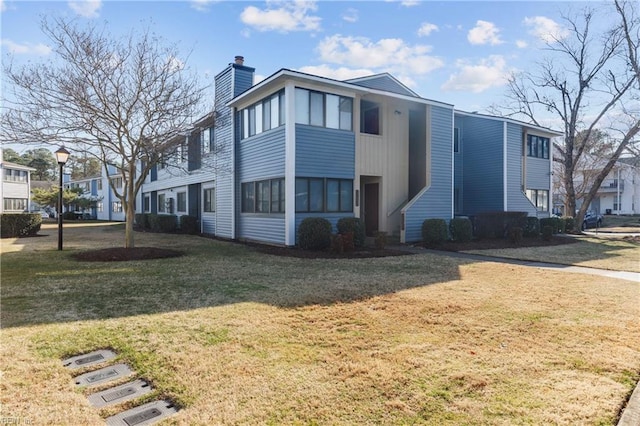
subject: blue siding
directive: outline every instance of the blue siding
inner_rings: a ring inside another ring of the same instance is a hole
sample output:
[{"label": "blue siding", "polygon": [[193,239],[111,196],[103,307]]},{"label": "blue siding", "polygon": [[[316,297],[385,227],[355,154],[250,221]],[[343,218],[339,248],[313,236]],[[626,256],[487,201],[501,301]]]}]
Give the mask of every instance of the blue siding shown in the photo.
[{"label": "blue siding", "polygon": [[413,242],[422,240],[421,229],[424,219],[433,218],[442,218],[447,220],[452,217],[452,189],[453,172],[451,168],[452,160],[452,110],[448,108],[431,106],[431,121],[428,125],[431,131],[431,184],[427,190],[417,195],[403,211],[405,216],[405,242]]},{"label": "blue siding", "polygon": [[378,75],[380,76],[375,76],[369,79],[357,81],[348,81],[353,84],[374,89],[386,91],[402,95],[415,97],[416,95],[390,77],[386,75]]},{"label": "blue siding", "polygon": [[246,214],[241,214],[239,218],[239,237],[245,239],[265,242],[282,245],[285,245],[285,222],[284,215],[276,215]]},{"label": "blue siding", "polygon": [[353,179],[355,175],[355,134],[351,132],[296,124],[296,177],[313,177],[346,178]]},{"label": "blue siding", "polygon": [[536,189],[543,189],[550,190],[550,160],[546,159],[527,157],[526,172],[527,173],[526,184],[527,188]]},{"label": "blue siding", "polygon": [[240,182],[253,181],[276,177],[283,177],[285,172],[285,127],[281,126],[276,129],[271,130],[241,141],[238,146],[237,173]]},{"label": "blue siding", "polygon": [[234,69],[234,78],[235,82],[233,92],[234,97],[239,95],[253,86],[254,68],[243,66],[236,64],[231,65]]},{"label": "blue siding", "polygon": [[523,132],[522,126],[511,123],[507,123],[507,211],[522,211],[526,212],[531,216],[536,216],[536,208],[526,196],[522,188]]},{"label": "blue siding", "polygon": [[216,233],[216,220],[215,213],[202,213],[202,231],[204,234],[215,235]]},{"label": "blue siding", "polygon": [[459,120],[461,129],[464,135],[464,146],[462,154],[463,160],[463,198],[464,214],[471,215],[486,211],[502,211],[504,206],[503,189],[503,121],[484,119],[480,117],[460,116],[455,119]]}]

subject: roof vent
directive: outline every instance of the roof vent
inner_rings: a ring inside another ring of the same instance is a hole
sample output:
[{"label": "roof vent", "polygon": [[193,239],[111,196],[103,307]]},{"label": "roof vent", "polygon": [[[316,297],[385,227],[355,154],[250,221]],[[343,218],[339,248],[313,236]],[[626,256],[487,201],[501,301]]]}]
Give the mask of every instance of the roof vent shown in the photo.
[{"label": "roof vent", "polygon": [[235,64],[239,65],[243,65],[244,63],[244,57],[242,56],[235,56]]}]

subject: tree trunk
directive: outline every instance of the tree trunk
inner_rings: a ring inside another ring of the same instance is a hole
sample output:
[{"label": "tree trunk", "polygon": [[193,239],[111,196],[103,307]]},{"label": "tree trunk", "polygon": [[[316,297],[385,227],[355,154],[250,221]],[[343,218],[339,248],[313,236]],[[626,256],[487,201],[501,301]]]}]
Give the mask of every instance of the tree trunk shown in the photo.
[{"label": "tree trunk", "polygon": [[125,238],[125,248],[134,248],[134,231],[133,229],[135,217],[135,208],[134,210],[135,204],[132,202],[128,202],[126,207]]}]

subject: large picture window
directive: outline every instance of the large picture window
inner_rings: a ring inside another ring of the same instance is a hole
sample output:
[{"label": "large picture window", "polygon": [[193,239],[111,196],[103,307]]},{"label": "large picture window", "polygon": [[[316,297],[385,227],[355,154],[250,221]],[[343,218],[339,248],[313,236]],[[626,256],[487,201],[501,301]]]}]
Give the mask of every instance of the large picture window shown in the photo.
[{"label": "large picture window", "polygon": [[550,142],[549,138],[546,138],[532,135],[528,135],[527,140],[527,156],[532,157],[547,159],[549,158],[549,146]]},{"label": "large picture window", "polygon": [[296,88],[295,94],[296,110],[296,123],[350,131],[352,130],[353,102],[352,98],[308,90],[300,88]]},{"label": "large picture window", "polygon": [[241,185],[242,200],[241,211],[244,213],[284,213],[285,207],[285,191],[283,178],[274,179],[252,182],[246,182]]},{"label": "large picture window", "polygon": [[246,108],[241,111],[242,127],[242,139],[247,138],[271,129],[276,128],[284,124],[284,92],[282,90]]},{"label": "large picture window", "polygon": [[353,181],[349,179],[300,178],[296,178],[296,212],[353,212]]}]

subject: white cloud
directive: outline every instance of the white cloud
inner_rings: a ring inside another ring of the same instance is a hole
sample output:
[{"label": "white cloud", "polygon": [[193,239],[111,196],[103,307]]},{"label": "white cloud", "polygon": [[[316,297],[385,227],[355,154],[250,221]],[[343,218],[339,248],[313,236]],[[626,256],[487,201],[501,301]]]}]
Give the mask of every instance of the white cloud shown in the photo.
[{"label": "white cloud", "polygon": [[431,23],[425,22],[421,24],[421,26],[418,31],[418,35],[421,36],[428,36],[434,31],[439,31],[439,27],[436,25]]},{"label": "white cloud", "polygon": [[50,54],[52,49],[48,46],[44,44],[39,43],[39,44],[26,43],[20,44],[8,39],[0,39],[0,44],[6,47],[8,51],[14,54],[27,54],[42,55],[42,56]]},{"label": "white cloud", "polygon": [[5,0],[0,0],[0,12],[3,12],[7,10],[7,7],[5,2],[3,1]]},{"label": "white cloud", "polygon": [[209,10],[209,5],[210,5],[218,0],[190,0],[191,6],[192,8],[202,12],[205,12]]},{"label": "white cloud", "polygon": [[81,0],[77,1],[69,1],[68,6],[77,14],[86,18],[95,18],[99,16],[98,11],[102,6],[102,0]]},{"label": "white cloud", "polygon": [[461,60],[456,64],[459,69],[459,72],[451,76],[448,81],[443,84],[442,90],[447,91],[469,91],[475,93],[479,93],[491,88],[502,86],[507,82],[508,76],[511,70],[507,68],[505,59],[499,55],[493,55],[474,65]]},{"label": "white cloud", "polygon": [[488,44],[495,45],[503,43],[499,35],[500,30],[492,23],[487,21],[479,20],[476,22],[476,26],[469,31],[467,38],[470,43],[474,45],[481,45]]},{"label": "white cloud", "polygon": [[529,33],[544,42],[549,43],[564,39],[569,35],[569,31],[556,22],[549,18],[541,16],[537,16],[533,17],[526,17],[523,22],[527,27],[531,27]]},{"label": "white cloud", "polygon": [[407,7],[411,7],[419,5],[420,2],[417,0],[403,0],[402,2],[401,0],[401,5]]},{"label": "white cloud", "polygon": [[353,8],[349,8],[343,13],[342,18],[343,20],[352,23],[359,21],[358,10]]},{"label": "white cloud", "polygon": [[372,70],[363,68],[359,69],[353,69],[345,67],[332,68],[328,65],[325,64],[317,66],[309,66],[301,67],[298,71],[310,74],[317,75],[342,81],[342,80],[346,80],[365,76],[375,74]]},{"label": "white cloud", "polygon": [[405,73],[420,74],[426,74],[445,65],[439,57],[429,55],[432,47],[424,45],[409,46],[401,39],[382,39],[376,42],[363,37],[356,37],[335,35],[326,38],[320,42],[317,48],[320,54],[320,60],[324,62],[353,67],[378,69],[391,72],[395,70],[399,74]]},{"label": "white cloud", "polygon": [[254,6],[249,6],[244,9],[240,16],[243,23],[260,31],[277,31],[286,33],[293,31],[316,31],[320,29],[321,18],[310,14],[318,9],[315,1],[296,0],[292,2],[271,1],[267,1],[267,5],[265,9],[260,9]]},{"label": "white cloud", "polygon": [[517,40],[515,43],[518,48],[524,48],[528,47],[528,43],[526,41],[522,40]]}]

